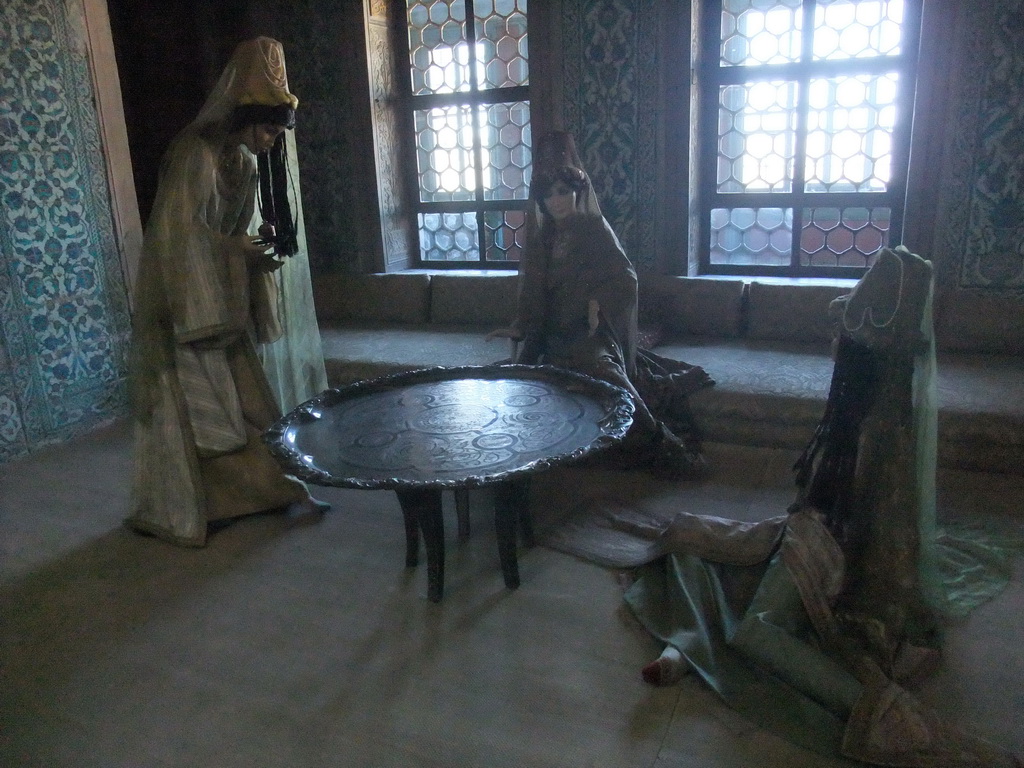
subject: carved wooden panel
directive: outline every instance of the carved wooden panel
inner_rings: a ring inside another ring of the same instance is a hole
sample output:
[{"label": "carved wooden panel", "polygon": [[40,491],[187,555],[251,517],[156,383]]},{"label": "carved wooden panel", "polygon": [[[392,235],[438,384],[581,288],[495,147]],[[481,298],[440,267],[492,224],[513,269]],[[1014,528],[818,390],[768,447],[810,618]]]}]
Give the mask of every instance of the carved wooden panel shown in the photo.
[{"label": "carved wooden panel", "polygon": [[377,181],[385,267],[388,272],[412,266],[414,256],[411,245],[411,226],[403,196],[402,163],[402,134],[400,121],[406,116],[399,106],[400,95],[396,76],[397,56],[390,26],[380,18],[370,18],[367,25],[373,125],[375,145]]}]

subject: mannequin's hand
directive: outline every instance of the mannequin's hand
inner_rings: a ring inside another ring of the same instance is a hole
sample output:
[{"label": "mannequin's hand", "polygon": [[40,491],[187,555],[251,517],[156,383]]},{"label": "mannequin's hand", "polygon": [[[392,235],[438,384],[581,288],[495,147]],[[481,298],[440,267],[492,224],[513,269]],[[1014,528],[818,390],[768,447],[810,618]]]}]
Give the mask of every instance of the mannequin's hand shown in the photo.
[{"label": "mannequin's hand", "polygon": [[268,245],[258,245],[257,242],[262,238],[245,235],[242,238],[242,248],[249,270],[257,274],[273,272],[283,266],[283,261],[278,259]]},{"label": "mannequin's hand", "polygon": [[501,328],[488,333],[485,337],[485,341],[489,342],[490,341],[497,338],[507,338],[517,341],[521,341],[523,338],[523,333],[517,329],[511,328]]},{"label": "mannequin's hand", "polygon": [[591,298],[588,302],[588,321],[589,333],[588,335],[592,337],[596,333],[599,323],[599,315],[600,307],[598,302]]}]

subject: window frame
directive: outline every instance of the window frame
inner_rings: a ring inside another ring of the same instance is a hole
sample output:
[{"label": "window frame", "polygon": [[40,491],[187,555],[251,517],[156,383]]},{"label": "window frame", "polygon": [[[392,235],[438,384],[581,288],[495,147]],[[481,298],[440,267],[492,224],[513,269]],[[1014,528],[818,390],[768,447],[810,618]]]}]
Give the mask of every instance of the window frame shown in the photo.
[{"label": "window frame", "polygon": [[[697,270],[699,275],[722,276],[810,278],[859,278],[871,266],[805,266],[800,264],[804,208],[888,207],[891,213],[886,245],[900,244],[903,237],[920,40],[922,0],[905,0],[900,53],[896,55],[813,61],[812,52],[816,0],[802,0],[803,24],[800,61],[779,64],[720,66],[722,0],[703,0],[696,25],[697,54],[694,63],[694,92],[695,132],[700,151],[691,152],[695,168],[696,193],[692,195],[696,214]],[[809,192],[804,187],[806,176],[806,143],[808,131],[809,85],[812,79],[849,75],[873,75],[896,71],[900,78],[896,101],[896,119],[892,134],[891,176],[884,192]],[[796,127],[791,192],[718,192],[719,102],[720,86],[777,80],[797,83]],[[790,208],[793,215],[789,265],[711,264],[711,210],[719,208]]]},{"label": "window frame", "polygon": [[[402,70],[406,105],[404,118],[407,122],[411,144],[406,183],[410,193],[410,223],[415,250],[412,268],[439,270],[449,269],[518,270],[519,261],[507,259],[487,260],[488,231],[484,215],[491,211],[521,211],[525,214],[529,207],[529,198],[486,200],[483,176],[485,169],[482,162],[483,147],[478,130],[474,131],[473,162],[475,177],[474,196],[472,200],[446,201],[423,201],[420,194],[420,171],[417,158],[416,112],[448,107],[468,108],[477,120],[482,108],[497,104],[526,103],[530,111],[530,130],[532,134],[533,117],[529,84],[481,89],[476,56],[476,32],[474,0],[463,0],[465,5],[464,40],[471,58],[468,68],[470,89],[443,93],[413,94],[411,53],[408,29],[408,2],[402,2],[406,35]],[[478,260],[446,260],[426,259],[420,240],[420,215],[426,213],[476,213]],[[529,11],[523,11],[527,24],[527,38],[529,34]],[[532,166],[532,161],[523,172],[528,175]]]}]

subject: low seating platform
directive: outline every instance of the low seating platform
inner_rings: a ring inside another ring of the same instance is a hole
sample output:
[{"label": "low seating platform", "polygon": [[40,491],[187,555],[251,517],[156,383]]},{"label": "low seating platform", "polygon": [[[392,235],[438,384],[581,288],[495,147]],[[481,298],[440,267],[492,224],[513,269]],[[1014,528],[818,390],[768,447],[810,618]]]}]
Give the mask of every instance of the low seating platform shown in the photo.
[{"label": "low seating platform", "polygon": [[[705,367],[717,385],[691,397],[695,415],[708,440],[733,444],[800,449],[808,442],[823,412],[832,374],[830,347],[833,331],[827,315],[828,303],[851,289],[855,281],[781,281],[656,276],[640,278],[640,317],[643,342],[656,353]],[[510,348],[506,340],[485,341],[486,332],[507,325],[515,312],[516,274],[495,274],[469,270],[430,274],[423,272],[326,276],[315,281],[315,296],[330,385],[339,386],[361,379],[432,366],[488,365],[510,359]],[[938,352],[939,464],[953,468],[1024,474],[1024,297],[996,296],[961,291],[939,296],[934,310]]]}]

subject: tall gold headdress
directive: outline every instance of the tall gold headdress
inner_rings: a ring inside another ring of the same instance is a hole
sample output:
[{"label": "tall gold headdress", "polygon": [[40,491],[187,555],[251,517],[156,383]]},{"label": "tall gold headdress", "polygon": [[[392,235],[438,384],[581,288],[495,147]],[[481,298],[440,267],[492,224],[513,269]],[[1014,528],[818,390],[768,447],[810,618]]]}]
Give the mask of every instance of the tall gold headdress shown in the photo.
[{"label": "tall gold headdress", "polygon": [[268,37],[259,37],[237,45],[228,66],[234,65],[235,76],[230,88],[236,105],[251,105],[274,106],[287,104],[294,109],[298,104],[298,98],[289,91],[282,43]]}]

